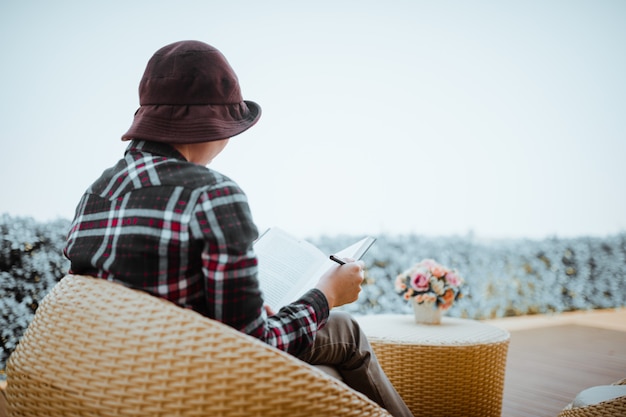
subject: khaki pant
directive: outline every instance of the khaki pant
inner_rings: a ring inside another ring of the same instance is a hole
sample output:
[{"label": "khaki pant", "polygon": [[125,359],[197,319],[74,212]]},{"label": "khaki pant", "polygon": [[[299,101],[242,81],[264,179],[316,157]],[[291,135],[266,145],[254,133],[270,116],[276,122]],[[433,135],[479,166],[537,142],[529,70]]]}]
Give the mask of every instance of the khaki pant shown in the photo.
[{"label": "khaki pant", "polygon": [[312,365],[327,365],[336,369],[346,384],[357,391],[362,393],[388,411],[394,416],[412,416],[412,414],[391,383],[380,366],[365,335],[361,330],[358,324],[348,313],[332,311],[325,327],[318,332],[314,344],[309,349],[299,356],[300,359]]}]

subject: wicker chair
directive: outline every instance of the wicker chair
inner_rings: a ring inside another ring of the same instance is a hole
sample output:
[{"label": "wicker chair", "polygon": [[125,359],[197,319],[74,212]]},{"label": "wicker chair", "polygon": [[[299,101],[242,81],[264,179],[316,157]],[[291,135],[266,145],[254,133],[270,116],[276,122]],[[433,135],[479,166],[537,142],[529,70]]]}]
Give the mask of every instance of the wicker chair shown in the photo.
[{"label": "wicker chair", "polygon": [[340,381],[289,355],[220,323],[143,292],[100,279],[68,275],[58,283],[40,305],[34,319],[7,363],[8,384],[6,392],[10,416],[22,416],[235,416],[389,416],[386,411]]},{"label": "wicker chair", "polygon": [[[626,395],[620,397],[590,405],[581,406],[577,406],[573,403],[571,404],[559,413],[558,417],[622,417],[626,416]],[[612,385],[626,385],[626,379],[622,379]]]}]

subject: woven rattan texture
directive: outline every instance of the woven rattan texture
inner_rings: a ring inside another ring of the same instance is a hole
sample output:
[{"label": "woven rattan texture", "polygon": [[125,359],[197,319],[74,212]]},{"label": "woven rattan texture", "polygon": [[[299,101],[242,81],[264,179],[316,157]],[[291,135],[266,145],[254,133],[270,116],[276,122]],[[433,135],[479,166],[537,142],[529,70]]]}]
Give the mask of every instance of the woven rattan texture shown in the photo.
[{"label": "woven rattan texture", "polygon": [[416,417],[447,416],[482,417],[500,417],[501,413],[507,353],[509,340],[487,344],[464,346],[437,346],[410,344],[398,344],[387,341],[370,340],[381,365],[391,381]]},{"label": "woven rattan texture", "polygon": [[[626,395],[615,399],[584,407],[571,408],[562,410],[557,417],[622,417],[626,416]],[[615,383],[615,385],[626,385],[626,379],[623,379]]]},{"label": "woven rattan texture", "polygon": [[380,342],[387,341],[397,344],[403,343],[438,346],[456,346],[486,344],[500,342],[510,339],[510,333],[503,329],[475,320],[447,317],[443,317],[441,324],[433,325],[416,324],[413,315],[403,314],[378,314],[358,317],[359,322],[368,336]]},{"label": "woven rattan texture", "polygon": [[142,292],[103,280],[77,276],[67,276],[52,290],[39,307],[34,319],[7,364],[8,380],[7,394],[10,415],[17,416],[313,416],[376,416],[389,415],[383,409],[337,380],[287,354],[222,324]]}]

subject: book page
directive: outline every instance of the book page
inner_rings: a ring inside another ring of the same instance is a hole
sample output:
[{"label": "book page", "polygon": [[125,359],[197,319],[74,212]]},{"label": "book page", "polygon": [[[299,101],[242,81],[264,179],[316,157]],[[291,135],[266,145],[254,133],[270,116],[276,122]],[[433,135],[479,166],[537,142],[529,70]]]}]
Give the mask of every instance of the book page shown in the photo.
[{"label": "book page", "polygon": [[355,260],[360,260],[367,251],[372,245],[376,239],[372,237],[366,237],[361,240],[340,251],[335,253],[334,255],[340,258],[351,258]]},{"label": "book page", "polygon": [[275,309],[279,308],[295,300],[302,295],[316,283],[316,272],[325,260],[325,255],[313,245],[303,240],[298,240],[277,228],[273,228],[265,232],[254,245],[259,264],[259,283],[265,302]]},{"label": "book page", "polygon": [[[338,265],[329,259],[330,254],[326,254],[309,242],[298,239],[279,228],[273,227],[264,232],[255,243],[254,248],[258,261],[258,273],[259,285],[266,303],[276,310],[296,300],[314,286],[322,275],[330,268]],[[376,239],[367,237],[334,254],[340,257],[347,258],[360,259]]]}]

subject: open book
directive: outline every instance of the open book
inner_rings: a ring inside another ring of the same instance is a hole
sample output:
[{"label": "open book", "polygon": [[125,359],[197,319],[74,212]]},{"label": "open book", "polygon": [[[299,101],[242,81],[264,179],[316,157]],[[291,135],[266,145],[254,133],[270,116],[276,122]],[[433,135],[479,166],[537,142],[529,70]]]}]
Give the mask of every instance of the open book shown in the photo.
[{"label": "open book", "polygon": [[[276,310],[296,300],[316,285],[320,277],[331,267],[338,265],[328,258],[330,254],[325,254],[319,248],[304,240],[300,240],[279,228],[273,227],[262,234],[255,243],[254,248],[259,262],[258,271],[258,277],[265,302],[271,307]],[[344,249],[338,251],[333,254],[340,258],[350,258],[358,260],[363,256],[375,241],[374,237],[366,237]]]}]

